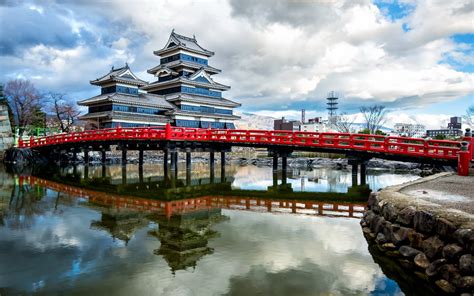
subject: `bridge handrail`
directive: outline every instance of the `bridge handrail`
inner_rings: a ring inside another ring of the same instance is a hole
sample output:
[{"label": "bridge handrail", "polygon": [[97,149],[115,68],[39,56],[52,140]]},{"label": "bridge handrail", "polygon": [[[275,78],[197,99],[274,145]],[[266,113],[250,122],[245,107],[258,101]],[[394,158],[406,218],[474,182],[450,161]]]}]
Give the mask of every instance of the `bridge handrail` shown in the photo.
[{"label": "bridge handrail", "polygon": [[270,130],[240,130],[210,129],[179,127],[168,127],[109,128],[97,130],[88,130],[80,132],[65,133],[38,138],[31,137],[30,140],[20,140],[18,146],[22,148],[32,148],[80,142],[138,139],[153,140],[174,140],[207,141],[230,143],[266,144],[275,145],[290,145],[304,147],[337,148],[373,152],[380,152],[449,159],[457,159],[457,153],[460,149],[460,143],[457,141],[411,138],[366,134],[335,133],[331,132],[324,133],[310,132]]}]

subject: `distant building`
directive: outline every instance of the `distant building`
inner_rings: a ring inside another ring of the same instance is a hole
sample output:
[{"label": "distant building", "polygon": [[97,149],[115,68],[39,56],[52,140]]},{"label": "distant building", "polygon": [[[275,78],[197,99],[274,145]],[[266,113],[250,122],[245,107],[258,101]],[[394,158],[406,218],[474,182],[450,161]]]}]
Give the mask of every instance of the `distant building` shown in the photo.
[{"label": "distant building", "polygon": [[461,117],[452,117],[451,116],[450,121],[448,124],[448,129],[461,129],[462,127],[462,121]]},{"label": "distant building", "polygon": [[426,135],[427,137],[434,138],[439,135],[441,135],[447,137],[459,137],[463,135],[462,126],[462,122],[461,117],[451,117],[447,129],[429,130],[427,130]]},{"label": "distant building", "polygon": [[98,128],[158,126],[170,123],[175,126],[199,128],[210,128],[231,129],[235,128],[234,121],[241,118],[233,114],[233,109],[241,105],[222,97],[222,92],[231,87],[215,82],[210,76],[222,71],[208,65],[208,58],[215,54],[205,49],[198,44],[196,39],[176,34],[173,30],[164,48],[153,53],[160,57],[160,64],[147,71],[158,79],[154,82],[149,83],[138,78],[131,70],[127,64],[120,68],[112,68],[109,73],[97,79],[90,81],[91,84],[101,87],[101,94],[77,103],[88,108],[89,112],[79,118]]},{"label": "distant building", "polygon": [[300,129],[301,122],[299,121],[293,120],[289,121],[282,117],[282,119],[274,120],[274,130],[280,130],[295,131],[299,131]]},{"label": "distant building", "polygon": [[321,117],[318,117],[310,119],[309,118],[308,122],[302,123],[300,126],[300,131],[307,132],[316,132],[320,133],[325,132],[331,132],[330,124],[329,126],[328,121],[323,121]]},{"label": "distant building", "polygon": [[419,124],[395,123],[393,130],[389,133],[394,136],[406,137],[423,138],[426,134],[426,128],[423,124]]}]

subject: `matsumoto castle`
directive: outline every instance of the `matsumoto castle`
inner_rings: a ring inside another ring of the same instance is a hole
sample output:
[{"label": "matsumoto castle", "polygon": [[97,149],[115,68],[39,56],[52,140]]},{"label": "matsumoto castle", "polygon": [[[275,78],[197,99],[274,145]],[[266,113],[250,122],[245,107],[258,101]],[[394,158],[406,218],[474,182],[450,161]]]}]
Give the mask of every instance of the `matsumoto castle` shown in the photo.
[{"label": "matsumoto castle", "polygon": [[101,94],[97,96],[78,102],[79,105],[88,107],[88,113],[80,118],[99,128],[122,127],[138,127],[164,125],[168,122],[175,126],[199,128],[208,128],[231,129],[235,128],[234,121],[241,117],[233,115],[233,108],[241,106],[240,104],[222,97],[222,92],[231,88],[216,82],[210,77],[222,71],[208,65],[208,59],[215,54],[205,49],[198,44],[196,39],[176,34],[173,30],[166,45],[163,49],[153,52],[160,57],[160,64],[146,71],[158,78],[155,82],[149,83],[138,78],[131,70],[127,64],[123,67],[116,69],[112,68],[110,72],[90,83],[101,87]]}]

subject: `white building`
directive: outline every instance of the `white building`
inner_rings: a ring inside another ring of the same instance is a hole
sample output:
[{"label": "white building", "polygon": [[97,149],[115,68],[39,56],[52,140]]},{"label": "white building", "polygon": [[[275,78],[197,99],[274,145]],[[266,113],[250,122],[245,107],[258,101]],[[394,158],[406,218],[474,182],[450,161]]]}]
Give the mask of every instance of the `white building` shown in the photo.
[{"label": "white building", "polygon": [[426,133],[426,128],[424,125],[420,124],[397,123],[396,123],[393,129],[390,133],[390,135],[394,136],[409,137],[417,138],[421,138],[425,137]]},{"label": "white building", "polygon": [[316,132],[318,133],[331,132],[335,131],[331,128],[331,126],[326,119],[324,122],[321,117],[317,117],[313,119],[309,119],[309,121],[300,125],[300,131],[305,132]]}]

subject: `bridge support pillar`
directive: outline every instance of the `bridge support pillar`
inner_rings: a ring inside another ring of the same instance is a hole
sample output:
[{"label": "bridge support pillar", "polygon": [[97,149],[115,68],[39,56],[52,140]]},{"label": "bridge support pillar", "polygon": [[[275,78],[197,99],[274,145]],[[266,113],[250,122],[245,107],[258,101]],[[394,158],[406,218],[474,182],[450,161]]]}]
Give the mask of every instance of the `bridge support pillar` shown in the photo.
[{"label": "bridge support pillar", "polygon": [[191,170],[191,151],[186,151],[186,170]]},{"label": "bridge support pillar", "polygon": [[127,172],[126,165],[122,165],[122,183],[124,186],[127,182]]},{"label": "bridge support pillar", "polygon": [[187,169],[186,172],[186,185],[187,187],[191,186],[191,169]]},{"label": "bridge support pillar", "polygon": [[362,185],[366,185],[366,171],[367,173],[366,163],[364,160],[360,165],[360,184]]},{"label": "bridge support pillar", "polygon": [[358,165],[359,164],[355,163],[353,164],[352,165],[352,186],[357,186],[358,184]]},{"label": "bridge support pillar", "polygon": [[121,162],[122,166],[125,166],[127,163],[127,149],[124,147],[122,147],[122,157]]},{"label": "bridge support pillar", "polygon": [[168,150],[166,149],[164,150],[163,151],[163,163],[165,174],[168,170]]},{"label": "bridge support pillar", "polygon": [[89,150],[90,149],[86,148],[84,150],[84,161],[86,165],[89,164]]},{"label": "bridge support pillar", "polygon": [[105,148],[102,148],[101,153],[101,163],[104,164],[106,163],[106,152]]},{"label": "bridge support pillar", "polygon": [[139,168],[139,183],[143,183],[144,181],[143,166],[140,165]]},{"label": "bridge support pillar", "polygon": [[221,183],[225,182],[225,169],[226,163],[225,152],[223,151],[221,151]]},{"label": "bridge support pillar", "polygon": [[278,155],[275,151],[273,154],[273,170],[275,173],[278,169]]},{"label": "bridge support pillar", "polygon": [[85,163],[84,168],[84,179],[88,179],[89,177],[89,164],[87,163]]},{"label": "bridge support pillar", "polygon": [[139,166],[142,167],[143,165],[144,150],[142,149],[140,149],[139,152]]},{"label": "bridge support pillar", "polygon": [[214,183],[215,167],[215,153],[214,151],[210,151],[209,159],[210,173],[210,183],[212,184]]},{"label": "bridge support pillar", "polygon": [[73,149],[73,160],[72,158],[73,163],[76,163],[77,161],[77,149]]},{"label": "bridge support pillar", "polygon": [[177,153],[176,151],[172,151],[170,154],[171,162],[171,170],[173,171],[177,171]]},{"label": "bridge support pillar", "polygon": [[286,172],[287,168],[287,156],[285,155],[286,156],[282,156],[282,171]]},{"label": "bridge support pillar", "polygon": [[101,173],[101,177],[104,178],[106,177],[106,166],[104,162],[102,164]]}]

